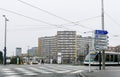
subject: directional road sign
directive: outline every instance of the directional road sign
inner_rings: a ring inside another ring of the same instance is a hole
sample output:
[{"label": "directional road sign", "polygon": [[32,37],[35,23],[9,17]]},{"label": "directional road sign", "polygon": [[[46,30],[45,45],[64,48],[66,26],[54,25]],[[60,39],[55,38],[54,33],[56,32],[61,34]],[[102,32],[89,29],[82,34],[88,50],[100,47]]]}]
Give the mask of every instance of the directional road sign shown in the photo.
[{"label": "directional road sign", "polygon": [[108,44],[108,35],[107,37],[108,32],[105,30],[95,30],[95,40],[94,38],[95,41],[94,46],[95,44],[95,49],[101,51],[101,50],[105,50],[109,47],[107,46]]},{"label": "directional road sign", "polygon": [[105,30],[95,30],[95,34],[98,34],[105,35],[109,33]]}]

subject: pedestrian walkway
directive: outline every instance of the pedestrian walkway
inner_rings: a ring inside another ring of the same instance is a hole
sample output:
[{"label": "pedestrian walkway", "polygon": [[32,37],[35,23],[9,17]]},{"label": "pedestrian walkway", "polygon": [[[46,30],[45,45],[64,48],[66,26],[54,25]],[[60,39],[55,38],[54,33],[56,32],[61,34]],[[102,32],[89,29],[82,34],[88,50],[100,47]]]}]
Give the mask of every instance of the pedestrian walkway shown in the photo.
[{"label": "pedestrian walkway", "polygon": [[81,70],[81,69],[74,66],[70,66],[56,65],[36,65],[38,66],[32,65],[28,65],[19,67],[11,68],[4,68],[0,69],[3,71],[0,71],[0,72],[3,76],[4,77],[23,77],[23,75],[26,76],[37,76],[41,74],[74,74],[82,72],[84,70]]},{"label": "pedestrian walkway", "polygon": [[120,69],[118,70],[99,70],[90,72],[86,71],[79,73],[83,76],[81,77],[120,77]]}]

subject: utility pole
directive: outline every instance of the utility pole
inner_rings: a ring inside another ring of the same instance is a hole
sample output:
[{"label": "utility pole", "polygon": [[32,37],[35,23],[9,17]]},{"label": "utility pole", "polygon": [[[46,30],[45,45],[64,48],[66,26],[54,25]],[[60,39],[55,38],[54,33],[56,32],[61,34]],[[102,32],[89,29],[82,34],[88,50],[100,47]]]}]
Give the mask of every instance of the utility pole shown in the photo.
[{"label": "utility pole", "polygon": [[49,65],[50,63],[50,59],[51,55],[50,57],[51,51],[51,40],[49,40]]},{"label": "utility pole", "polygon": [[4,43],[4,65],[6,65],[6,50],[7,52],[6,44],[7,32],[7,23],[8,19],[7,18],[4,14],[3,16],[5,19],[5,30]]},{"label": "utility pole", "polygon": [[99,51],[99,70],[101,70],[101,51]]},{"label": "utility pole", "polygon": [[[104,2],[105,1],[101,0],[101,4],[102,8],[101,7],[102,12],[101,19],[102,23],[101,21],[102,25],[102,30],[104,30]],[[105,50],[103,50],[102,53],[102,69],[105,70]]]},{"label": "utility pole", "polygon": [[29,45],[28,47],[28,65],[29,63]]}]

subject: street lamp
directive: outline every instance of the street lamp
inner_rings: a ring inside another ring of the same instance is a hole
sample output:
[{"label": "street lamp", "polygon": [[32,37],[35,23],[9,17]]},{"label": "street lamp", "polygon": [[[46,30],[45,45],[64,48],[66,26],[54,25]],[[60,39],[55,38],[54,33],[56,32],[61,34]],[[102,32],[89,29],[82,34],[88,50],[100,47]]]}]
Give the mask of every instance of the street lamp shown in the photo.
[{"label": "street lamp", "polygon": [[6,51],[7,51],[6,47],[6,43],[7,31],[7,22],[8,20],[6,16],[4,14],[3,16],[5,19],[5,30],[4,43],[4,62],[3,62],[5,66],[6,64]]}]

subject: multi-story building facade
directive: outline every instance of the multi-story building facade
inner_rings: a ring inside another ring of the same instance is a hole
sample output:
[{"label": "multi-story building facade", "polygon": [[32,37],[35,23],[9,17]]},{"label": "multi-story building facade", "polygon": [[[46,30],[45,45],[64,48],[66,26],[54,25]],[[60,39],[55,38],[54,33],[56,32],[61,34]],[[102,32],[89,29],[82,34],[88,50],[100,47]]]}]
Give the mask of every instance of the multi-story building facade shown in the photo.
[{"label": "multi-story building facade", "polygon": [[77,61],[79,58],[79,60],[83,60],[88,53],[88,47],[89,45],[89,50],[92,51],[94,51],[94,39],[91,37],[83,37],[79,35],[76,34],[76,31],[57,31],[57,35],[56,36],[44,37],[40,37],[38,40],[38,55],[41,57],[47,57],[48,59],[52,59],[51,58],[55,60],[57,60],[58,56],[58,53],[61,53],[62,58],[62,62],[67,63],[74,61]]},{"label": "multi-story building facade", "polygon": [[85,57],[89,52],[90,51],[94,51],[94,41],[93,37],[88,36],[90,37],[82,37],[81,35],[77,35],[77,49],[78,55],[78,59],[82,61],[86,58]]},{"label": "multi-story building facade", "polygon": [[51,59],[55,59],[53,60],[57,59],[57,54],[56,45],[57,47],[56,42],[56,36],[53,36],[49,37],[43,37],[39,38],[38,43],[38,53],[40,57],[42,57],[46,58],[47,62],[51,61],[49,60]]},{"label": "multi-story building facade", "polygon": [[58,31],[57,34],[57,53],[61,53],[62,55],[62,62],[68,63],[75,60],[77,57],[77,49],[76,48],[77,46],[76,41],[77,43],[76,31]]},{"label": "multi-story building facade", "polygon": [[108,51],[112,52],[116,52],[120,53],[120,45],[114,47],[113,46],[109,46]]},{"label": "multi-story building facade", "polygon": [[29,56],[36,57],[34,56],[38,56],[37,50],[38,52],[38,47],[32,47],[32,48],[28,50],[29,54]]}]

